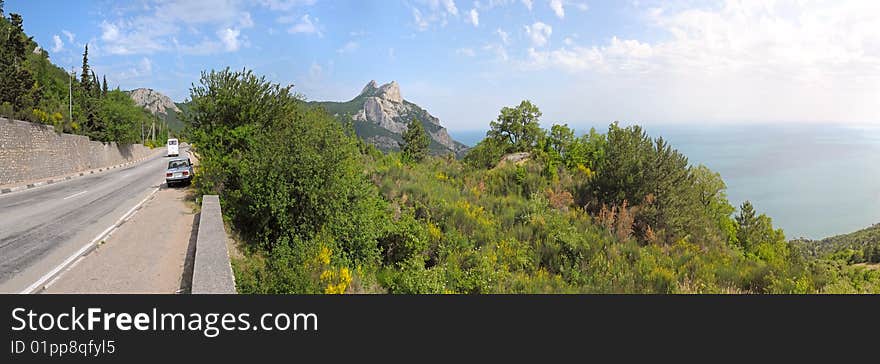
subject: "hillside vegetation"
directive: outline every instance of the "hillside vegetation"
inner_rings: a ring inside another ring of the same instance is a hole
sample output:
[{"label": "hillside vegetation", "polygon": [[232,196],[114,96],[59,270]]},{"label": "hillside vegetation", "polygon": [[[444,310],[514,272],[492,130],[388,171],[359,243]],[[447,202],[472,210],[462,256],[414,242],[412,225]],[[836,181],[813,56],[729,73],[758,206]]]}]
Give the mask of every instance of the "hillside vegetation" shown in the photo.
[{"label": "hillside vegetation", "polygon": [[880,223],[873,226],[851,233],[834,236],[819,240],[800,240],[794,241],[804,253],[810,256],[819,258],[843,260],[851,264],[864,263],[880,263]]},{"label": "hillside vegetation", "polygon": [[[142,142],[142,125],[152,122],[152,116],[139,107],[122,91],[108,89],[106,76],[99,79],[89,66],[87,44],[84,50],[80,75],[71,75],[61,68],[51,63],[47,52],[23,32],[23,18],[17,14],[4,15],[0,1],[0,116],[53,125],[56,131],[86,135],[95,140],[107,142],[138,143]],[[154,139],[164,143],[167,129],[164,123],[160,123]]]},{"label": "hillside vegetation", "polygon": [[[237,285],[241,293],[757,293],[880,292],[880,272],[851,266],[840,260],[821,260],[803,256],[771,222],[748,202],[737,210],[726,200],[724,180],[704,166],[695,166],[662,139],[651,139],[637,126],[623,128],[611,123],[607,131],[578,136],[564,124],[545,130],[539,126],[540,110],[528,101],[501,110],[486,138],[462,161],[449,157],[427,156],[414,125],[407,132],[407,142],[418,140],[403,153],[383,153],[358,139],[323,110],[306,104],[287,87],[282,87],[246,71],[206,72],[192,90],[188,124],[202,164],[194,184],[203,193],[220,193],[224,212],[241,242],[244,257],[234,260]],[[499,163],[503,156],[519,152],[524,160]]]}]

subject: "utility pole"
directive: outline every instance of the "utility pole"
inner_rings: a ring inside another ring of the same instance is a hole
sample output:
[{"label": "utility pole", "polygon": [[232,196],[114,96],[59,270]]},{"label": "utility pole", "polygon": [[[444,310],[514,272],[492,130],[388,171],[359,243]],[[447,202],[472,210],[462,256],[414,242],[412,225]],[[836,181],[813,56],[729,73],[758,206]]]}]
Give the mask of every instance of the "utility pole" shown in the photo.
[{"label": "utility pole", "polygon": [[73,67],[71,68],[71,72],[69,75],[69,118],[71,123],[73,122],[72,107],[72,79],[74,71]]}]

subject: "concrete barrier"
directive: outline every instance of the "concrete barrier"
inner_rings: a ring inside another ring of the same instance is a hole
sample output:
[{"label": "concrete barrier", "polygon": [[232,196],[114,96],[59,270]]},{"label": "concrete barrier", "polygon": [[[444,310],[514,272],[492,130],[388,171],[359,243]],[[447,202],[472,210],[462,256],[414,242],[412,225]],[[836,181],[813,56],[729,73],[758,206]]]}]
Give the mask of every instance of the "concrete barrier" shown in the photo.
[{"label": "concrete barrier", "polygon": [[205,195],[203,198],[193,266],[192,289],[192,294],[236,294],[235,281],[227,247],[227,237],[224,227],[218,195]]}]

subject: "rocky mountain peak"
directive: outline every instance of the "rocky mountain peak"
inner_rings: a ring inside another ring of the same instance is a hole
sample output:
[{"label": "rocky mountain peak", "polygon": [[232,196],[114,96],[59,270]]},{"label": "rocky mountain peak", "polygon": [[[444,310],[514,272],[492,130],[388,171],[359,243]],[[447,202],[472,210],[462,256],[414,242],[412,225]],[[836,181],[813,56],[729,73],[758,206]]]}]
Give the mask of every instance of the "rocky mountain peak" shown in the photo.
[{"label": "rocky mountain peak", "polygon": [[395,81],[391,81],[391,82],[377,87],[376,81],[372,80],[364,87],[361,93],[362,96],[375,97],[394,103],[402,103],[403,99],[400,92],[399,84]]},{"label": "rocky mountain peak", "polygon": [[395,81],[390,82],[390,83],[383,85],[379,88],[379,97],[391,102],[401,103],[403,100],[400,93],[399,85]]},{"label": "rocky mountain peak", "polygon": [[377,89],[377,83],[375,80],[371,80],[361,91],[361,95],[365,95],[374,94]]},{"label": "rocky mountain peak", "polygon": [[129,96],[133,99],[136,104],[144,108],[148,111],[154,114],[168,114],[169,110],[177,112],[181,112],[177,105],[167,96],[149,88],[138,88],[129,92]]},{"label": "rocky mountain peak", "polygon": [[359,136],[383,150],[399,150],[402,139],[402,134],[408,129],[409,123],[416,119],[422,122],[426,132],[432,140],[431,146],[432,152],[437,154],[452,153],[459,155],[467,150],[466,146],[452,139],[445,128],[440,124],[440,119],[432,115],[426,110],[411,102],[404,100],[401,94],[399,85],[395,80],[379,86],[376,81],[369,81],[359,95],[347,102],[316,102],[334,115],[341,118],[349,118],[355,122],[355,129]]}]

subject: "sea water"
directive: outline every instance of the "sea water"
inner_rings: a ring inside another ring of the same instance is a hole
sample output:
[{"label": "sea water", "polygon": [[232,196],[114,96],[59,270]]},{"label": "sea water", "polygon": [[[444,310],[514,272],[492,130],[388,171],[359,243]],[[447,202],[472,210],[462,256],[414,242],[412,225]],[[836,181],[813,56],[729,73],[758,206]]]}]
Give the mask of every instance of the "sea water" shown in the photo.
[{"label": "sea water", "polygon": [[[686,156],[692,165],[702,164],[721,174],[727,186],[727,195],[733,205],[738,206],[745,200],[750,200],[758,211],[772,218],[775,226],[782,228],[789,239],[803,237],[814,239],[855,231],[880,222],[880,127],[825,124],[779,123],[780,124],[666,125],[644,124],[645,131],[653,137],[661,136]],[[484,137],[485,131],[451,131],[452,138],[472,146]],[[596,129],[603,133],[607,131],[607,125],[595,124]],[[579,126],[588,130],[591,125],[586,123]]]}]

